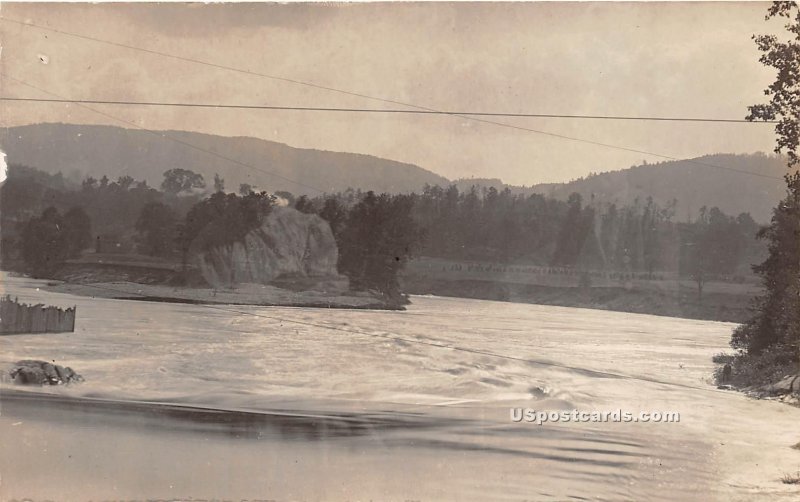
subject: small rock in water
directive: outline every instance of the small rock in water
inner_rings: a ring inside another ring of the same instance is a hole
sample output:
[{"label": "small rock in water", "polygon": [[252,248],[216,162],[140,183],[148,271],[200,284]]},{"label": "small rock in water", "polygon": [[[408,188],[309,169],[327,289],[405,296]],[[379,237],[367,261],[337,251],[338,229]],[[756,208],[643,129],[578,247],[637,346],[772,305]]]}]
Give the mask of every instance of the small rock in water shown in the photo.
[{"label": "small rock in water", "polygon": [[548,396],[550,392],[549,389],[538,386],[534,386],[536,387],[531,387],[529,390],[530,394],[535,398],[542,398]]},{"label": "small rock in water", "polygon": [[23,360],[17,362],[12,368],[9,373],[12,379],[17,383],[27,385],[55,385],[66,384],[83,381],[82,377],[76,373],[70,368],[52,364],[45,361],[33,360]]}]

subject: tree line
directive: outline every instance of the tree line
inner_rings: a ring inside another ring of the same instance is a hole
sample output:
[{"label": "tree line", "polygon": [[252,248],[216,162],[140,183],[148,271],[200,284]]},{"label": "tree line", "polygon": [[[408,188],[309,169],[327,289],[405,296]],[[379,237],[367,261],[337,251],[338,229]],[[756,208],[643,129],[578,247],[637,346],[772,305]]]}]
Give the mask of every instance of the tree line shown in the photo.
[{"label": "tree line", "polygon": [[[654,279],[666,271],[695,279],[700,294],[707,279],[741,277],[763,252],[763,245],[754,239],[760,227],[746,212],[733,218],[716,208],[702,208],[693,221],[679,222],[674,219],[674,203],[661,207],[651,199],[620,205],[584,201],[577,192],[564,201],[537,194],[525,195],[474,186],[464,192],[455,187],[426,186],[420,193],[390,195],[352,190],[310,198],[285,192],[256,192],[252,186],[241,185],[237,194],[226,192],[224,180],[215,176],[213,194],[206,194],[203,176],[184,169],[166,170],[160,190],[126,176],[115,180],[87,178],[79,187],[68,188],[61,177],[13,165],[3,191],[4,216],[17,217],[18,235],[4,246],[4,254],[15,248],[31,270],[45,273],[58,263],[91,245],[91,235],[112,234],[130,243],[131,251],[186,263],[193,247],[204,249],[238,240],[262,222],[276,204],[287,204],[302,212],[317,214],[329,223],[339,249],[339,271],[349,277],[353,289],[374,289],[390,295],[399,295],[398,273],[414,254],[456,260],[523,263],[581,270],[599,270],[643,274]],[[59,217],[81,222],[80,237],[68,237],[81,244],[63,248],[46,229],[61,228],[61,234],[71,235],[76,224],[59,224]],[[59,250],[55,256],[33,252],[36,248]]]},{"label": "tree line", "polygon": [[[523,263],[564,268],[640,273],[653,278],[659,273],[674,272],[697,281],[700,290],[708,279],[733,279],[748,274],[750,265],[759,262],[766,248],[754,238],[761,227],[745,212],[733,218],[716,208],[701,208],[693,221],[679,222],[674,219],[674,202],[662,208],[651,199],[626,205],[585,203],[577,192],[564,201],[537,194],[527,195],[475,187],[463,192],[456,187],[427,186],[421,193],[404,196],[415,230],[407,233],[415,236],[416,254],[454,260]],[[347,219],[348,209],[364,199],[365,194],[356,190],[309,199],[302,197],[294,203],[299,210],[321,214],[336,229]],[[358,219],[367,220],[356,213],[349,216],[350,226],[359,226]]]}]

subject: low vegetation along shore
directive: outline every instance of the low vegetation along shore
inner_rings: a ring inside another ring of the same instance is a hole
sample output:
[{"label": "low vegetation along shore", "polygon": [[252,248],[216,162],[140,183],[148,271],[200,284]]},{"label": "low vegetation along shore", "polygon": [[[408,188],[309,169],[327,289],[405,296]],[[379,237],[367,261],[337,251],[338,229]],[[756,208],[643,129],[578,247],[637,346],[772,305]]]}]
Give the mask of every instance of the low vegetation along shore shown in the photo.
[{"label": "low vegetation along shore", "polygon": [[76,283],[54,282],[47,289],[54,292],[73,294],[87,297],[175,303],[273,306],[395,310],[400,308],[368,293],[350,293],[307,290],[303,291],[293,291],[268,285],[246,284],[230,289],[198,288],[127,282]]},{"label": "low vegetation along shore", "polygon": [[747,319],[752,296],[745,291],[731,293],[725,292],[710,292],[704,295],[703,302],[698,302],[696,292],[691,286],[680,284],[675,288],[662,289],[634,287],[564,287],[478,280],[458,280],[434,279],[418,276],[405,278],[404,287],[409,294],[431,294],[435,295],[569,307],[588,308],[694,319],[730,322],[741,322]]}]

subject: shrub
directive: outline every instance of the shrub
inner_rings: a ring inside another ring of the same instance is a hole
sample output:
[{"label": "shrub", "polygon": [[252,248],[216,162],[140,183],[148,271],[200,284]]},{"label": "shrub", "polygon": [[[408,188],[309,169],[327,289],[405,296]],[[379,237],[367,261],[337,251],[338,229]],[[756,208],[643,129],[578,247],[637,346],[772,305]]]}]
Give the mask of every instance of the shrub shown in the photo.
[{"label": "shrub", "polygon": [[[715,380],[717,384],[725,383],[741,388],[764,385],[777,382],[784,377],[797,371],[797,359],[783,347],[775,346],[764,350],[757,354],[740,353],[732,357],[730,361],[732,371],[730,380],[722,383],[723,364],[715,370]],[[714,357],[716,362],[722,363],[723,354],[718,354]]]},{"label": "shrub", "polygon": [[715,354],[712,358],[712,362],[719,364],[725,364],[732,363],[736,356],[732,354],[727,354],[722,352]]}]

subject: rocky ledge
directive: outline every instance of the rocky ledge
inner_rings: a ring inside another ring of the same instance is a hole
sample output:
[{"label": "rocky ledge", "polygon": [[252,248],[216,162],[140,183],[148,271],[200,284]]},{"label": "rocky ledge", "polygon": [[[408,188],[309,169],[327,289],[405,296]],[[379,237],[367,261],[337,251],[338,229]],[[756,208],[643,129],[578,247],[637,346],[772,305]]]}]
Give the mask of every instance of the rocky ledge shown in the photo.
[{"label": "rocky ledge", "polygon": [[9,373],[15,383],[29,385],[58,385],[82,382],[84,377],[74,372],[70,367],[65,367],[38,360],[20,360],[12,368]]}]

